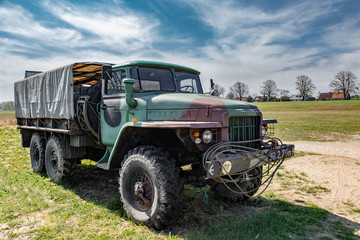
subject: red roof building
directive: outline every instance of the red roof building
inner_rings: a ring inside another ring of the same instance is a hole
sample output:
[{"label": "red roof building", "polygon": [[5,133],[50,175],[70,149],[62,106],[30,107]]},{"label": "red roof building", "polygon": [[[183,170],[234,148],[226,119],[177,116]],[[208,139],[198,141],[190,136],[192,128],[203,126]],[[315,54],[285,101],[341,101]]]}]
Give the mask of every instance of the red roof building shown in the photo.
[{"label": "red roof building", "polygon": [[320,93],[319,98],[318,96],[318,100],[328,100],[332,98],[332,93],[330,92],[326,93]]}]

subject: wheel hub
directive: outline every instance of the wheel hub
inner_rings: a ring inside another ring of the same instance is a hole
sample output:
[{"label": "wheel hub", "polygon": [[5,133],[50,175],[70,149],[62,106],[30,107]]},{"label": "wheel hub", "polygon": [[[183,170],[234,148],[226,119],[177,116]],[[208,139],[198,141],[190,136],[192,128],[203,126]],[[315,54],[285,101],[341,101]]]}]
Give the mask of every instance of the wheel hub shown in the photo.
[{"label": "wheel hub", "polygon": [[56,152],[55,151],[54,149],[51,153],[50,158],[51,166],[54,171],[57,171],[57,167],[58,157]]},{"label": "wheel hub", "polygon": [[132,186],[133,186],[133,192],[135,199],[136,205],[140,210],[145,211],[151,208],[153,201],[153,187],[152,182],[149,176],[143,171],[141,171],[137,173]]},{"label": "wheel hub", "polygon": [[134,188],[135,195],[138,197],[141,197],[143,195],[144,191],[144,187],[142,182],[136,182]]}]

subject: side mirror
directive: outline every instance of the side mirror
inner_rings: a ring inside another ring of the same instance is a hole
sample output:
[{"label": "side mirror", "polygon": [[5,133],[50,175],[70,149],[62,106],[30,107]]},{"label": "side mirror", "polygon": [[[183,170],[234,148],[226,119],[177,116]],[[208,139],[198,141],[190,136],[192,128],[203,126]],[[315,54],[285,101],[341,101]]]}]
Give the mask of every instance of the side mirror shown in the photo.
[{"label": "side mirror", "polygon": [[210,93],[212,96],[219,96],[218,90],[214,89],[215,85],[213,79],[210,79],[210,84],[211,88]]},{"label": "side mirror", "polygon": [[102,67],[101,78],[105,80],[108,80],[112,78],[112,66],[107,65],[103,65]]}]

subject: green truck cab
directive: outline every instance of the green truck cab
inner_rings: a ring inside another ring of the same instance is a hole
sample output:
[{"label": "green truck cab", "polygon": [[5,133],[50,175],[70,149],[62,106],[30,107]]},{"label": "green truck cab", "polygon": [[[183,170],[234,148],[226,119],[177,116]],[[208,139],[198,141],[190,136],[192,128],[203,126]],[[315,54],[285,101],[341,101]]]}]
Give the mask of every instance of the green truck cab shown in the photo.
[{"label": "green truck cab", "polygon": [[125,210],[132,219],[156,229],[162,229],[180,217],[184,184],[191,184],[200,188],[208,184],[217,196],[225,200],[240,201],[261,193],[265,190],[284,159],[294,154],[294,144],[284,144],[278,139],[269,136],[275,120],[264,120],[260,111],[255,105],[239,101],[216,97],[216,90],[204,94],[197,70],[179,65],[147,61],[133,61],[117,65],[102,63],[76,63],[35,75],[15,83],[15,102],[17,122],[22,136],[22,145],[30,148],[31,164],[35,172],[45,172],[55,183],[70,177],[76,173],[76,165],[79,160],[88,158],[97,162],[97,166],[106,170],[119,169],[119,192]]}]

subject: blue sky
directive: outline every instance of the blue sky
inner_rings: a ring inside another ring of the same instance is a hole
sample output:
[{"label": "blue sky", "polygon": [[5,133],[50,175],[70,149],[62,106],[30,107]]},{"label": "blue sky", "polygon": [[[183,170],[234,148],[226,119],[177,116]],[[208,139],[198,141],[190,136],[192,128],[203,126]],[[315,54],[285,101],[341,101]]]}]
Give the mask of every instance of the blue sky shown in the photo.
[{"label": "blue sky", "polygon": [[210,77],[227,90],[238,80],[249,85],[251,95],[258,95],[263,81],[271,79],[277,83],[278,88],[290,90],[291,93],[296,93],[295,84],[296,76],[304,74],[310,76],[317,88],[314,93],[329,91],[329,83],[339,71],[351,70],[360,78],[360,2],[353,0],[311,0],[293,1],[277,0],[246,0],[242,1],[224,0],[188,0],[86,1],[19,0],[15,1],[0,0],[0,101],[13,100],[13,83],[23,78],[25,70],[47,70],[74,62],[83,61],[91,61],[120,63],[125,61],[139,59],[169,62],[192,67],[200,71],[204,88],[208,89]]}]

